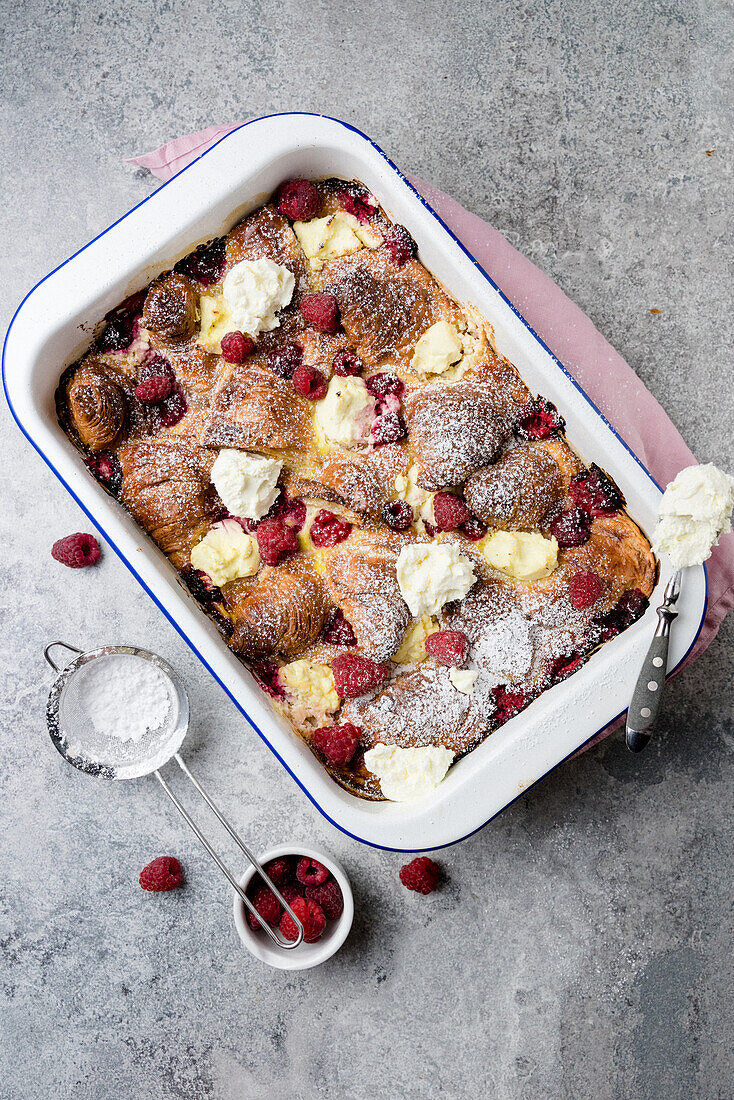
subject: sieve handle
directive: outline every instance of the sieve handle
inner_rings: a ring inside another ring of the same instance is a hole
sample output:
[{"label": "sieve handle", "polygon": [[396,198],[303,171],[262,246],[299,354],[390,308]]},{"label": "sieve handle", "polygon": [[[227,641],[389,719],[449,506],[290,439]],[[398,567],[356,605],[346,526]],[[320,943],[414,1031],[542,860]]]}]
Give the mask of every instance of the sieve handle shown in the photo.
[{"label": "sieve handle", "polygon": [[57,672],[61,671],[60,665],[59,667],[50,655],[50,651],[55,647],[60,646],[78,655],[82,654],[83,650],[62,641],[55,641],[47,645],[44,651],[44,657],[53,670]]},{"label": "sieve handle", "polygon": [[202,832],[171,789],[158,769],[154,773],[166,793],[180,814],[195,834],[197,838],[230,883],[248,910],[275,944],[282,949],[290,950],[298,946],[303,940],[303,925],[253,854],[201,785],[188,768],[178,753],[174,757],[184,773],[192,783],[209,807],[286,910],[296,924],[297,936],[293,942],[281,939],[259,915],[237,880],[226,866]]}]

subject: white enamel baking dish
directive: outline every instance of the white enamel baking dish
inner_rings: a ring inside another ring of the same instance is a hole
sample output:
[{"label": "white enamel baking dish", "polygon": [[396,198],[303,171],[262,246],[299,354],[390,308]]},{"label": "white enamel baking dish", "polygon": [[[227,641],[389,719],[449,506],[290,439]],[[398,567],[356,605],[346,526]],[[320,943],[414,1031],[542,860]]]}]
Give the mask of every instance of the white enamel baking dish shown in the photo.
[{"label": "white enamel baking dish", "polygon": [[[586,460],[595,461],[611,473],[627,498],[630,513],[648,533],[654,526],[660,489],[541,340],[380,149],[363,134],[343,122],[315,115],[282,114],[249,122],[233,132],[46,277],[24,298],[4,340],[3,374],[6,397],[21,430],[310,800],[335,826],[362,842],[394,850],[420,851],[449,845],[470,835],[625,710],[655,622],[654,607],[671,572],[666,562],[650,610],[636,625],[602,647],[577,674],[548,691],[453,767],[433,798],[412,804],[368,803],[340,789],[271,707],[264,695],[182,587],[169,563],[126,513],[93,480],[56,421],[54,395],[61,370],[87,349],[92,325],[108,311],[202,241],[223,233],[266,199],[283,179],[295,176],[358,178],[376,195],[394,220],[406,225],[418,243],[422,261],[460,302],[471,302],[493,324],[499,349],[515,364],[529,387],[556,402],[566,419],[569,439]],[[705,615],[707,586],[704,567],[687,571],[671,644],[670,671],[682,662],[698,635]]]}]

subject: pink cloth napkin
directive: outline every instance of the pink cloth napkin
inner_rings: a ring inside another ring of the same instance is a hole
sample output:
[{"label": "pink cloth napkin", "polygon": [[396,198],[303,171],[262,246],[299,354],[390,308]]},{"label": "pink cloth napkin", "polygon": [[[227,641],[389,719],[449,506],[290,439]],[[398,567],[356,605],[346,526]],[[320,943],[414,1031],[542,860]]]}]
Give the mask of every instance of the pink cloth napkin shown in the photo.
[{"label": "pink cloth napkin", "polygon": [[[415,178],[411,181],[551,349],[661,486],[665,486],[680,469],[697,461],[660,405],[631,369],[586,316],[553,281],[510,245],[501,233],[437,189]],[[714,638],[727,612],[734,606],[734,532],[724,537],[707,563],[709,587],[708,605],[704,626],[687,661],[699,656]],[[240,124],[213,127],[175,139],[154,151],[130,159],[126,162],[144,167],[162,181],[166,182]],[[616,721],[599,734],[595,741],[615,727]]]}]

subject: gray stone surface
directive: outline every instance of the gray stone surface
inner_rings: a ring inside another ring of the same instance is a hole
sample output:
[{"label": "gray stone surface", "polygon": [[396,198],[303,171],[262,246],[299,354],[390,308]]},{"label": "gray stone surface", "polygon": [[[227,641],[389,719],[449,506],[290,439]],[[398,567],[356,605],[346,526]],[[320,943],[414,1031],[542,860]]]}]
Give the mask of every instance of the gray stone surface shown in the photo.
[{"label": "gray stone surface", "polygon": [[[481,833],[441,856],[450,883],[430,899],[410,896],[396,884],[400,856],[361,848],[320,819],[110,552],[95,571],[66,573],[48,558],[51,540],[88,524],[17,432],[3,407],[3,735],[0,745],[2,1000],[0,1032],[0,1096],[24,1098],[458,1097],[486,1095],[503,1100],[728,1097],[731,1089],[731,922],[726,897],[731,875],[732,623],[727,623],[705,656],[673,683],[660,735],[646,754],[631,759],[617,737],[552,774]],[[731,465],[732,394],[730,265],[732,16],[728,3],[513,2],[346,4],[328,0],[215,3],[4,0],[2,7],[3,112],[0,311],[5,323],[27,287],[156,186],[120,159],[203,125],[291,108],[342,116],[370,133],[402,166],[443,188],[504,231],[583,307],[662,401],[700,458]],[[86,645],[124,639],[161,651],[186,674],[194,703],[195,764],[247,836],[260,848],[295,837],[324,845],[346,864],[354,883],[359,914],[342,953],[320,970],[294,976],[269,971],[241,951],[231,925],[229,891],[165,806],[153,780],[107,788],[66,768],[45,737],[43,707],[48,680],[40,650],[58,634]],[[186,889],[163,897],[142,895],[135,882],[140,865],[166,850],[180,855],[189,873]]]}]

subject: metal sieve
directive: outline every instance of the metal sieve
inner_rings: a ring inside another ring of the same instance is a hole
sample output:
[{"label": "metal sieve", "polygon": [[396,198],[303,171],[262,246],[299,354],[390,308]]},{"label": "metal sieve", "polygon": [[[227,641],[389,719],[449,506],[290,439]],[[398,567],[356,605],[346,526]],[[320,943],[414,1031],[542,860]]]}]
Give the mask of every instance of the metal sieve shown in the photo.
[{"label": "metal sieve", "polygon": [[[44,651],[45,659],[58,675],[50,690],[46,711],[49,734],[55,747],[68,763],[87,774],[110,780],[132,779],[153,774],[176,808],[246,906],[272,941],[282,949],[290,950],[298,946],[303,938],[303,926],[256,858],[192,773],[178,752],[189,728],[189,702],[184,686],[174,669],[156,654],[132,646],[105,646],[86,652],[59,640],[49,644]],[[169,709],[157,728],[147,729],[137,741],[125,740],[100,733],[91,719],[83,701],[84,682],[94,665],[95,678],[105,669],[99,663],[113,656],[120,656],[154,665],[168,693]],[[262,920],[242,888],[162,776],[160,770],[169,760],[174,760],[296,924],[297,938],[292,942],[281,939],[266,922]],[[50,652],[60,646],[77,655],[68,665],[59,667]]]}]

